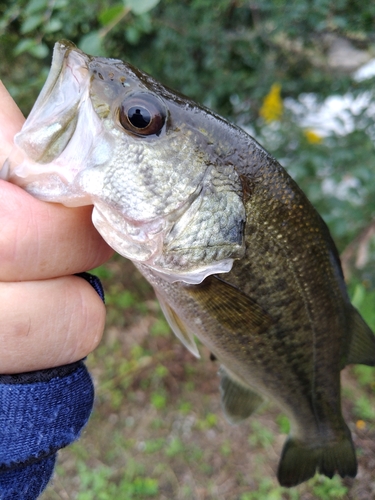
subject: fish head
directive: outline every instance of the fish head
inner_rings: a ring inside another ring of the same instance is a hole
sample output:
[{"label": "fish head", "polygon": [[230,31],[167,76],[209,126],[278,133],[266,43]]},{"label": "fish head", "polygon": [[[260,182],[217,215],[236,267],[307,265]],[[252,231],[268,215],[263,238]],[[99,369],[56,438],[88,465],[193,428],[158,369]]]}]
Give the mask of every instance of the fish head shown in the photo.
[{"label": "fish head", "polygon": [[41,200],[72,206],[94,204],[93,223],[104,238],[117,252],[134,261],[148,266],[167,280],[198,283],[211,274],[230,271],[234,259],[242,258],[245,250],[243,237],[245,217],[241,179],[234,166],[226,122],[178,94],[161,85],[148,75],[120,60],[88,56],[69,42],[63,41],[56,44],[49,76],[22,130],[14,139],[25,160],[11,168],[10,179]]}]

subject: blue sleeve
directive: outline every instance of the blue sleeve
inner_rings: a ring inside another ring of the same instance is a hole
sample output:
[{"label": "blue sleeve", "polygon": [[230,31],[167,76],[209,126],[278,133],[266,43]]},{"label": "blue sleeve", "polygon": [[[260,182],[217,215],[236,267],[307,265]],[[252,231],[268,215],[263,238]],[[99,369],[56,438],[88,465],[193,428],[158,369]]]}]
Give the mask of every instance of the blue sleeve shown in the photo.
[{"label": "blue sleeve", "polygon": [[0,500],[35,500],[45,488],[52,474],[57,450],[66,446],[78,438],[83,427],[87,423],[93,406],[94,392],[92,381],[83,362],[80,362],[50,370],[45,370],[19,375],[0,375]]},{"label": "blue sleeve", "polygon": [[[0,375],[0,500],[35,500],[45,488],[52,475],[58,450],[68,445],[78,438],[91,413],[94,399],[94,390],[91,378],[83,362],[80,361],[60,367],[15,375]],[[103,289],[98,278],[87,273],[80,273],[79,276],[87,280],[95,289],[104,301]]]}]

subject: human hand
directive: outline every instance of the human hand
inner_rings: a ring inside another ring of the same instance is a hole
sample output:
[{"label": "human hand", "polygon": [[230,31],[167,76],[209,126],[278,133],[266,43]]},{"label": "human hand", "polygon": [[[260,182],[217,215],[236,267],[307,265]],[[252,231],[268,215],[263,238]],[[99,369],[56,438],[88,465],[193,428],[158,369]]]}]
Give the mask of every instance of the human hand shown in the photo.
[{"label": "human hand", "polygon": [[[20,373],[68,364],[84,357],[96,347],[101,338],[104,327],[105,309],[101,299],[92,287],[83,279],[72,275],[95,267],[106,261],[113,252],[91,223],[91,207],[67,208],[61,205],[42,202],[34,198],[20,188],[5,181],[0,181],[0,316],[1,320],[0,337],[0,374]],[[13,146],[13,136],[21,128],[24,118],[0,81],[0,167],[8,156]]]}]

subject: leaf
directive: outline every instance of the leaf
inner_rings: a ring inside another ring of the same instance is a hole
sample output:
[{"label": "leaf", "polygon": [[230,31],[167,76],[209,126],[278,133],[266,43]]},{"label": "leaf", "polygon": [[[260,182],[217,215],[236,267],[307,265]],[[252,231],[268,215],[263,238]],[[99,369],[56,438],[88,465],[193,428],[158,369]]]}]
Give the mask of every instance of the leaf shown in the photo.
[{"label": "leaf", "polygon": [[352,304],[357,308],[359,309],[364,301],[366,293],[365,288],[361,283],[358,283],[355,288],[352,300]]},{"label": "leaf", "polygon": [[124,5],[122,4],[118,4],[101,11],[98,16],[98,19],[100,23],[104,26],[105,26],[111,23],[118,16],[124,11]]},{"label": "leaf", "polygon": [[58,31],[62,29],[62,22],[60,19],[52,18],[44,27],[44,32],[47,33],[52,33]]},{"label": "leaf", "polygon": [[44,43],[38,42],[35,39],[27,38],[20,41],[14,49],[13,54],[16,56],[20,55],[21,53],[28,52],[38,59],[41,59],[47,56],[49,52],[49,48]]},{"label": "leaf", "polygon": [[137,44],[141,36],[141,34],[139,30],[134,26],[130,25],[125,31],[125,35],[126,39],[130,44],[135,45]]},{"label": "leaf", "polygon": [[30,38],[25,38],[19,42],[16,46],[13,51],[14,56],[17,56],[27,51],[36,44],[35,40]]},{"label": "leaf", "polygon": [[136,15],[140,15],[145,13],[149,11],[157,5],[160,1],[161,0],[125,0],[124,2],[126,6],[130,8],[132,12]]},{"label": "leaf", "polygon": [[31,15],[31,16],[26,18],[21,27],[21,34],[25,34],[30,32],[32,31],[43,23],[44,19],[44,15],[42,14],[36,14],[35,15]]},{"label": "leaf", "polygon": [[55,0],[54,6],[54,10],[64,9],[64,8],[68,7],[69,3],[68,0]]},{"label": "leaf", "polygon": [[47,0],[30,0],[30,1],[27,5],[23,13],[27,16],[46,9],[47,7]]},{"label": "leaf", "polygon": [[29,48],[28,52],[38,59],[42,59],[48,56],[49,52],[49,50],[48,46],[43,43],[35,43],[35,45]]},{"label": "leaf", "polygon": [[103,40],[98,31],[93,32],[88,34],[82,37],[79,42],[78,47],[84,52],[96,56],[106,56],[104,48],[102,44]]}]

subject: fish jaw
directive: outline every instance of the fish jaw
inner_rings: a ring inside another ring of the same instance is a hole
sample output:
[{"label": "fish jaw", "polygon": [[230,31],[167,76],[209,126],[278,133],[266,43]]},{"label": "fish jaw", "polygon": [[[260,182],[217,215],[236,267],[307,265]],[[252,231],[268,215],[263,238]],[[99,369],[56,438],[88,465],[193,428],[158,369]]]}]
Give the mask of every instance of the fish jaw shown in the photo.
[{"label": "fish jaw", "polygon": [[12,158],[10,158],[9,180],[25,188],[29,193],[42,200],[62,203],[68,206],[78,206],[92,204],[90,193],[84,193],[75,182],[79,173],[89,163],[95,149],[95,140],[102,132],[102,125],[93,108],[89,95],[90,82],[89,57],[74,48],[70,42],[55,44],[51,69],[47,80],[22,129],[15,137],[16,152],[24,154],[22,163],[12,165]]},{"label": "fish jaw", "polygon": [[218,261],[202,262],[198,265],[195,261],[193,266],[185,260],[189,252],[185,248],[185,253],[180,263],[176,257],[173,265],[166,265],[162,261],[164,253],[164,241],[173,224],[169,224],[167,219],[158,219],[137,225],[133,222],[128,221],[119,213],[98,202],[94,206],[92,216],[93,224],[106,241],[110,244],[115,251],[136,263],[141,263],[146,266],[162,279],[172,283],[180,281],[190,284],[199,284],[208,276],[212,274],[229,272],[233,265],[234,258],[223,258]]},{"label": "fish jaw", "polygon": [[[239,258],[244,251],[242,240],[242,230],[243,220],[239,217],[234,217],[232,224],[237,226],[223,236],[219,233],[212,248],[205,248],[208,235],[203,221],[199,220],[206,204],[210,202],[209,197],[203,195],[200,189],[190,195],[187,201],[165,216],[147,220],[128,220],[116,205],[111,206],[99,199],[94,198],[93,223],[102,236],[117,252],[133,261],[144,264],[164,280],[171,282],[182,281],[189,284],[199,284],[210,274],[226,273],[231,270],[235,258]],[[196,235],[186,235],[184,229],[193,225],[197,227]],[[218,222],[213,215],[212,227],[217,226]],[[230,210],[226,220],[234,215]],[[223,219],[220,215],[217,219]]]}]

